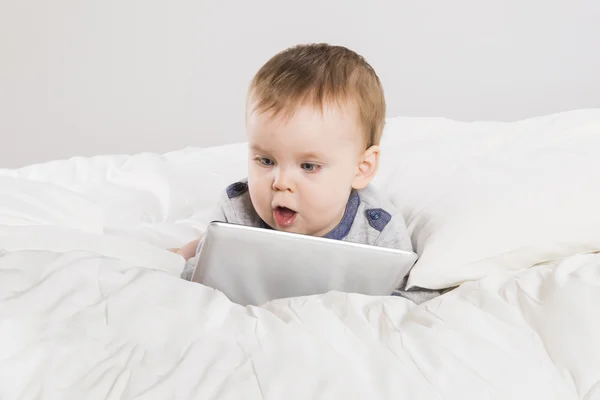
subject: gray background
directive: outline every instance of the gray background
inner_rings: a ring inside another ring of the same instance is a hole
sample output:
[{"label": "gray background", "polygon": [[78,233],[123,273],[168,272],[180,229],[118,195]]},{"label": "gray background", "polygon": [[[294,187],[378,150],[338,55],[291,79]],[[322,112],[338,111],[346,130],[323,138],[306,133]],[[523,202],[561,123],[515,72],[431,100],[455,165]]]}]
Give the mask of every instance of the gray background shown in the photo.
[{"label": "gray background", "polygon": [[513,120],[577,108],[600,107],[600,1],[508,0],[495,3],[474,0],[384,1],[211,1],[123,0],[81,1],[0,0],[0,167],[12,167],[59,158],[110,153],[164,152],[190,146],[208,146],[244,140],[243,124],[245,93],[252,75],[273,53],[296,43],[322,41],[349,46],[365,56],[382,78],[387,94],[389,116],[432,116],[468,120]]}]

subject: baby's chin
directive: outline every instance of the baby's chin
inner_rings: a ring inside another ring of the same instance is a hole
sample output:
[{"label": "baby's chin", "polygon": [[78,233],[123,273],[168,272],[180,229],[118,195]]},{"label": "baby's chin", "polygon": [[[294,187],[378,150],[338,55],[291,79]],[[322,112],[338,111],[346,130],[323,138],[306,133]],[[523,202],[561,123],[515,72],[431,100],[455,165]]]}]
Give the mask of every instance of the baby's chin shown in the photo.
[{"label": "baby's chin", "polygon": [[301,227],[297,226],[281,226],[275,223],[269,224],[269,226],[274,230],[291,233],[308,235],[309,233]]},{"label": "baby's chin", "polygon": [[286,227],[279,226],[275,223],[269,224],[272,229],[284,232],[298,234],[318,237],[322,237],[326,235],[329,231],[318,231],[314,229],[308,229],[300,224],[297,226],[294,225]]},{"label": "baby's chin", "polygon": [[292,224],[288,226],[283,226],[276,223],[277,222],[270,218],[268,220],[264,220],[267,225],[274,230],[290,233],[315,236],[303,226],[302,221],[298,221],[298,219]]},{"label": "baby's chin", "polygon": [[263,220],[268,226],[274,230],[290,233],[313,236],[319,237],[323,237],[333,228],[323,227],[319,229],[313,227],[304,219],[300,213],[296,213],[294,217],[293,223],[286,226],[278,223],[274,215],[270,214],[265,216],[260,216]]}]

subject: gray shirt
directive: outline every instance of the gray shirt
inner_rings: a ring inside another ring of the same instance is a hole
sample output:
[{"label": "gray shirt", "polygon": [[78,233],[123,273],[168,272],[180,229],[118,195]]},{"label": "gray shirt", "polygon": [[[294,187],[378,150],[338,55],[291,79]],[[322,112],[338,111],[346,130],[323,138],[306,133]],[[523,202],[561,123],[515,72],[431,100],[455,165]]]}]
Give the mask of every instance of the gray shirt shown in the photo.
[{"label": "gray shirt", "polygon": [[[409,251],[413,251],[412,245],[404,219],[400,212],[388,201],[382,198],[373,187],[369,185],[365,189],[352,191],[346,206],[344,215],[340,223],[324,237],[328,238]],[[271,229],[258,215],[251,202],[248,190],[247,180],[242,180],[227,187],[221,197],[219,205],[212,216],[211,221],[217,221]],[[441,293],[438,291],[418,289],[405,290],[406,283],[408,276],[406,276],[400,286],[392,293],[407,298],[418,304],[435,297]],[[196,252],[196,256],[188,260],[181,277],[190,281],[203,240],[201,239]]]}]

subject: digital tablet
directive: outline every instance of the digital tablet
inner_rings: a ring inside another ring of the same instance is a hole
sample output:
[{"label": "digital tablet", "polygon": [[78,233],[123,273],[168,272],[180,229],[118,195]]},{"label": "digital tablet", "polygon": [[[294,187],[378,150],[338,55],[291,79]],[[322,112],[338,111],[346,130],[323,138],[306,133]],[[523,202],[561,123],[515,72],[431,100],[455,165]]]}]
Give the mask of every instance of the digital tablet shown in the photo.
[{"label": "digital tablet", "polygon": [[231,301],[243,305],[259,305],[275,299],[319,294],[335,291],[373,295],[390,295],[408,273],[418,257],[411,252],[337,240],[219,222],[213,222],[208,227],[191,280],[222,291]]}]

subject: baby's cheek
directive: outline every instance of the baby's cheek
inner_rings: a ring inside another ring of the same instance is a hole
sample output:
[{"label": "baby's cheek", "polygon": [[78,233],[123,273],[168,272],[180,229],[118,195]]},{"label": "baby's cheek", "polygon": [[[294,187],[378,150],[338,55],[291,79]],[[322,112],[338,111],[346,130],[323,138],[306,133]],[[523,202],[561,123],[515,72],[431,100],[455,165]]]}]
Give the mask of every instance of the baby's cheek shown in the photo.
[{"label": "baby's cheek", "polygon": [[333,194],[334,188],[330,188],[329,190],[323,190],[317,193],[310,197],[310,207],[311,213],[316,219],[321,220],[325,220],[329,219],[330,215],[338,208],[339,204],[339,200]]},{"label": "baby's cheek", "polygon": [[252,204],[255,209],[259,214],[259,216],[263,217],[265,206],[266,198],[265,200],[265,195],[261,189],[259,185],[251,185],[249,191],[250,197]]}]

